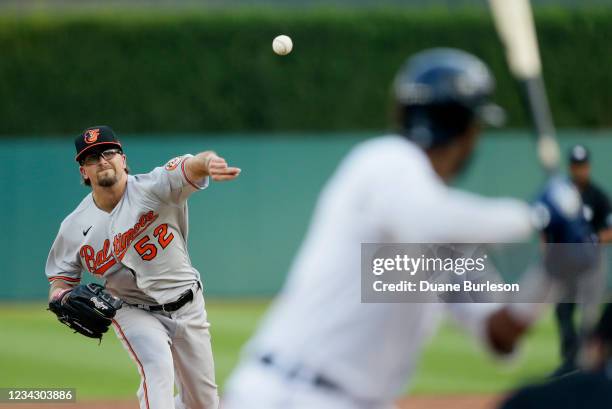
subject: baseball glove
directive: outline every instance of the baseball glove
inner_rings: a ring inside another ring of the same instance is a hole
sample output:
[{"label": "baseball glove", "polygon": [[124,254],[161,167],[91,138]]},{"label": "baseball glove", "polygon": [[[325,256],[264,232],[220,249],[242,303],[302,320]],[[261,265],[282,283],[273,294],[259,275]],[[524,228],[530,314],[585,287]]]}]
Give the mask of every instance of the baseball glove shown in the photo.
[{"label": "baseball glove", "polygon": [[56,314],[59,321],[66,325],[77,332],[91,338],[96,338],[100,340],[109,327],[116,312],[122,305],[122,301],[106,291],[103,286],[93,283],[85,285],[80,285],[59,295],[49,303],[49,310]]}]

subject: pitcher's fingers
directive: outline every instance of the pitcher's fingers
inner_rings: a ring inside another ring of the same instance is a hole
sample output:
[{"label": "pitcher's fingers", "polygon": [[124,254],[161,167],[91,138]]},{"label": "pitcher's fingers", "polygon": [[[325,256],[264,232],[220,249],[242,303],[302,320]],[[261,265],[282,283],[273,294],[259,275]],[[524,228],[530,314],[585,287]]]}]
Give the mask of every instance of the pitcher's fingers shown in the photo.
[{"label": "pitcher's fingers", "polygon": [[238,177],[239,175],[239,173],[235,174],[227,175],[213,175],[212,177],[213,181],[227,181],[232,180]]},{"label": "pitcher's fingers", "polygon": [[238,174],[242,171],[241,170],[240,168],[232,167],[228,167],[226,168],[215,168],[211,169],[211,174],[217,175]]}]

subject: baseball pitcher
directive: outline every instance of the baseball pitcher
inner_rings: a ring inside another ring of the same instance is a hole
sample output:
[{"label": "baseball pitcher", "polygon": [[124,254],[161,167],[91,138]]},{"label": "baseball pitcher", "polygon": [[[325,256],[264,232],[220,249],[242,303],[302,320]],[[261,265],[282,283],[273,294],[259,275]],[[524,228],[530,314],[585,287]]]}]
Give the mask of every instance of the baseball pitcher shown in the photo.
[{"label": "baseball pitcher", "polygon": [[[228,166],[225,160],[211,151],[177,157],[146,174],[130,175],[126,156],[112,129],[106,126],[89,127],[75,139],[76,157],[84,184],[91,187],[91,191],[62,223],[48,256],[46,274],[51,284],[49,309],[57,315],[59,320],[83,335],[100,339],[111,325],[136,365],[141,377],[138,395],[141,409],[217,409],[218,400],[209,330],[199,273],[192,265],[187,251],[188,221],[187,199],[192,193],[207,188],[210,179],[217,181],[229,181],[238,177],[240,169]],[[79,285],[84,270],[105,281],[105,286],[93,284]],[[174,396],[175,384],[179,394]]]}]

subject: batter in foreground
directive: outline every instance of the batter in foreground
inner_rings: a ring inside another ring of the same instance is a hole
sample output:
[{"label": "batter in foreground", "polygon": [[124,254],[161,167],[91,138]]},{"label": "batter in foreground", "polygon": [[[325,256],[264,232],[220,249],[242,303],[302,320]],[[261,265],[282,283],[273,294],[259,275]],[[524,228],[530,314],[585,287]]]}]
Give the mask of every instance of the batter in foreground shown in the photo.
[{"label": "batter in foreground", "polygon": [[394,98],[396,102],[397,133],[368,141],[357,146],[342,162],[321,193],[306,237],[294,262],[283,290],[255,335],[246,348],[242,360],[228,383],[224,409],[390,409],[415,368],[421,349],[437,326],[442,309],[449,310],[453,317],[491,349],[502,354],[510,352],[533,318],[529,312],[492,304],[391,303],[367,304],[361,302],[361,243],[498,243],[522,241],[540,229],[553,242],[565,242],[569,236],[576,243],[591,240],[580,219],[578,192],[566,182],[552,179],[544,188],[538,214],[549,214],[548,221],[538,220],[528,204],[515,199],[487,198],[452,188],[446,184],[466,166],[478,139],[481,126],[498,122],[500,109],[489,102],[494,81],[486,65],[476,57],[456,49],[432,49],[415,55],[399,70],[394,85]]}]

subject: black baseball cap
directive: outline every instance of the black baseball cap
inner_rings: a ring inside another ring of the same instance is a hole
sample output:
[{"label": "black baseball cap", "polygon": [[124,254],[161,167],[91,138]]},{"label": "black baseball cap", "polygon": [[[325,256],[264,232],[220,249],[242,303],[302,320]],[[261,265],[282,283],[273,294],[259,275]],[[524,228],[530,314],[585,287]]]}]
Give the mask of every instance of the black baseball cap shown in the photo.
[{"label": "black baseball cap", "polygon": [[122,147],[114,132],[110,127],[103,125],[99,126],[93,126],[86,129],[75,139],[76,156],[75,159],[78,163],[83,158],[86,153],[90,152],[99,151],[113,147],[117,147],[122,150]]},{"label": "black baseball cap", "polygon": [[570,149],[569,159],[570,163],[576,164],[583,163],[589,163],[590,152],[584,145],[578,144],[574,146]]}]

